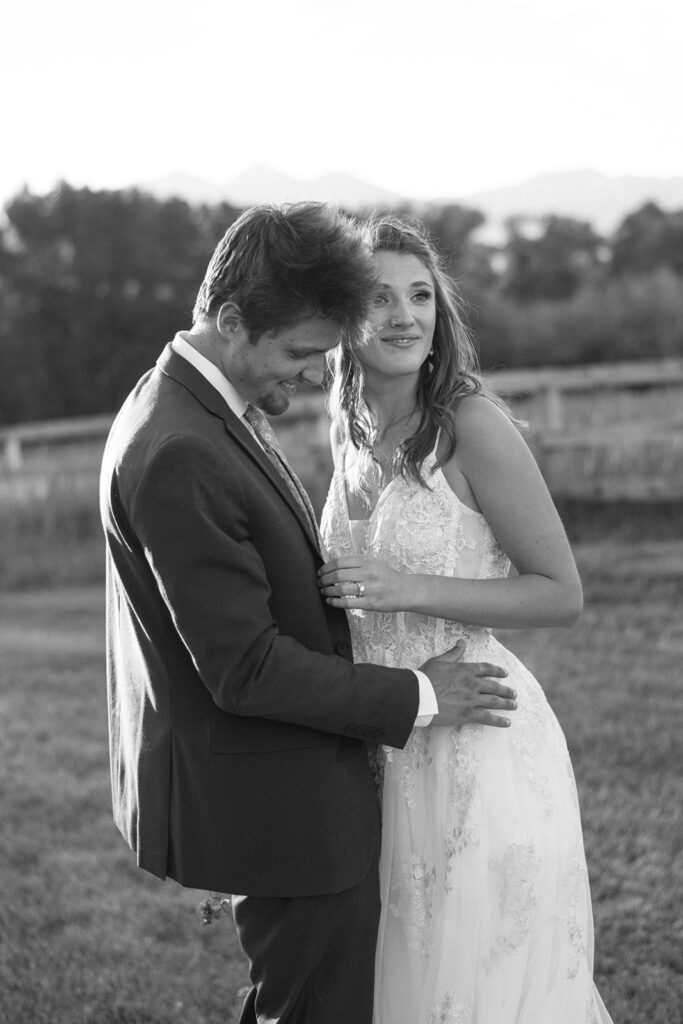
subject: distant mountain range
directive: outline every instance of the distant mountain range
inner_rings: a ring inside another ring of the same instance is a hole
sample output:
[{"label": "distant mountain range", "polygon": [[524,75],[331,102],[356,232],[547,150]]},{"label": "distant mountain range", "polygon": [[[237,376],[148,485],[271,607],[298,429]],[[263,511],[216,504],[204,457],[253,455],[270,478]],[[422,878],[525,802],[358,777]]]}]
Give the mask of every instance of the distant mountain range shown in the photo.
[{"label": "distant mountain range", "polygon": [[[487,218],[486,234],[492,237],[499,233],[506,218],[513,215],[534,216],[553,213],[588,221],[600,232],[610,234],[624,217],[648,201],[653,201],[666,210],[683,209],[683,177],[659,178],[629,176],[609,177],[591,169],[540,175],[521,183],[467,195],[435,198],[434,203],[457,203],[480,210]],[[411,200],[347,174],[331,174],[307,180],[292,178],[263,165],[253,167],[226,184],[222,185],[178,172],[137,186],[161,198],[177,196],[193,203],[226,201],[239,207],[265,202],[330,201],[347,209],[390,208],[408,201],[418,212],[429,203]]]},{"label": "distant mountain range", "polygon": [[310,179],[298,179],[283,174],[267,166],[259,165],[251,168],[226,184],[221,185],[178,172],[138,186],[160,198],[179,196],[191,202],[214,202],[223,200],[240,207],[261,203],[272,203],[310,201],[334,202],[348,209],[356,210],[376,206],[395,206],[403,200],[400,196],[347,174],[332,174]]},{"label": "distant mountain range", "polygon": [[610,234],[624,217],[649,201],[653,201],[666,210],[683,209],[683,177],[659,178],[628,176],[610,177],[590,169],[540,175],[519,184],[469,195],[460,200],[465,204],[481,210],[492,224],[502,224],[508,216],[517,214],[538,216],[549,213],[569,216],[589,222],[601,233]]}]

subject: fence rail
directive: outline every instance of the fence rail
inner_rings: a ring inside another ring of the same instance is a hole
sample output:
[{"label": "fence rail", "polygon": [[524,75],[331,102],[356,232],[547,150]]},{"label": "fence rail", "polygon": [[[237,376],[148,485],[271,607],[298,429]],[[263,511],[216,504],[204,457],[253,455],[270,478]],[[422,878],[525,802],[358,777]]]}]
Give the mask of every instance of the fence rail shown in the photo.
[{"label": "fence rail", "polygon": [[502,396],[511,399],[528,397],[535,399],[539,419],[534,425],[534,430],[550,434],[562,431],[567,423],[567,399],[573,395],[601,392],[658,390],[683,387],[683,359],[669,359],[660,361],[586,365],[571,367],[546,367],[541,369],[493,371],[485,376]]},{"label": "fence rail", "polygon": [[[486,374],[486,379],[530,424],[530,441],[552,493],[556,496],[605,501],[623,500],[646,501],[683,500],[683,358],[661,361],[497,371]],[[54,472],[68,472],[67,451],[80,453],[70,461],[77,462],[80,473],[99,464],[102,447],[114,415],[101,415],[92,417],[25,423],[0,427],[0,478],[7,486],[13,478],[33,476],[39,461],[44,474],[48,463],[54,463]],[[278,432],[283,434],[283,445],[303,478],[315,491],[319,485],[313,474],[325,474],[325,396],[317,393],[297,396],[286,414],[278,419]],[[600,421],[602,406],[617,405],[617,394],[630,405],[613,413],[612,421]],[[650,396],[647,417],[633,403],[642,395]],[[586,426],[586,404],[595,420]],[[583,400],[583,422],[576,406]]]}]

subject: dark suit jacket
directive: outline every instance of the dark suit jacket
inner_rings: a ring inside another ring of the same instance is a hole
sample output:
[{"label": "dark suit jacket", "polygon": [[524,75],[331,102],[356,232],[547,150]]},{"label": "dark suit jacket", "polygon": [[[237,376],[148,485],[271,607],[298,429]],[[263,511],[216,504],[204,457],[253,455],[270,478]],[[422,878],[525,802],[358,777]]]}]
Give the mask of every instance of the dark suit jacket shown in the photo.
[{"label": "dark suit jacket", "polygon": [[418,684],[413,672],[352,663],[346,615],[322,602],[315,580],[321,560],[298,507],[271,462],[214,388],[169,346],[126,401],[111,430],[104,456],[101,483],[101,508],[107,544],[107,652],[112,785],[115,821],[144,869],[188,886],[258,896],[294,896],[340,891],[361,881],[376,856],[379,836],[376,800],[366,754],[366,740],[403,747],[417,714]]}]

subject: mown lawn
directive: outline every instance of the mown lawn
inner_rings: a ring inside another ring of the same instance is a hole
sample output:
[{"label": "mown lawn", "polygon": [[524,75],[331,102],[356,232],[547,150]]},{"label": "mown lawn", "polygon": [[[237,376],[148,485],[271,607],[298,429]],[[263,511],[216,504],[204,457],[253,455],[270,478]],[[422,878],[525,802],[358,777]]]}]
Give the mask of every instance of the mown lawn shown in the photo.
[{"label": "mown lawn", "polygon": [[[0,1023],[11,1024],[229,1024],[247,978],[229,918],[204,928],[193,911],[201,895],[141,873],[111,824],[104,697],[103,600],[100,587],[0,592],[0,795]],[[576,629],[505,635],[543,682],[568,736],[580,791],[596,921],[596,979],[616,1024],[683,1024],[683,699],[681,676],[683,649],[683,544],[654,544],[580,548],[579,558],[587,593],[587,609]]]},{"label": "mown lawn", "polygon": [[221,1024],[231,1020],[237,991],[247,981],[230,920],[203,927],[194,910],[202,894],[160,881],[139,870],[111,824],[104,686],[102,590],[90,588],[0,594],[0,713],[2,720],[0,787],[3,807],[0,836],[0,933],[0,1023],[5,1024]]}]

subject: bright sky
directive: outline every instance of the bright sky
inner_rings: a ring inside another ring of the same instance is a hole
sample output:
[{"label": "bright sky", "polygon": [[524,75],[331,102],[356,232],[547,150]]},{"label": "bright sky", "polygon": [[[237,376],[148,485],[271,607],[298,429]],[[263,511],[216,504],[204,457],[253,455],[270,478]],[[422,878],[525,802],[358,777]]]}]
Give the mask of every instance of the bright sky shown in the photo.
[{"label": "bright sky", "polygon": [[206,0],[0,0],[0,85],[3,149],[0,159],[0,201],[26,182],[35,190],[47,190],[61,177],[73,184],[115,188],[181,171],[224,184],[257,162],[301,178],[342,170],[412,198],[454,197],[519,181],[538,173],[588,167],[610,174],[682,175],[683,4],[669,0]]}]

